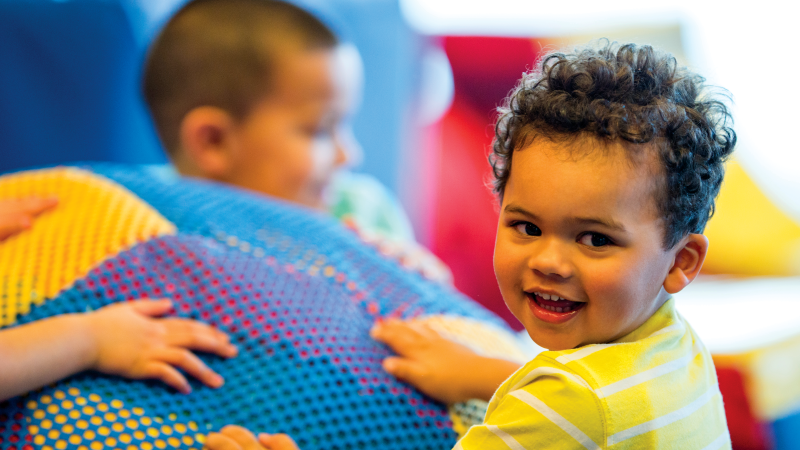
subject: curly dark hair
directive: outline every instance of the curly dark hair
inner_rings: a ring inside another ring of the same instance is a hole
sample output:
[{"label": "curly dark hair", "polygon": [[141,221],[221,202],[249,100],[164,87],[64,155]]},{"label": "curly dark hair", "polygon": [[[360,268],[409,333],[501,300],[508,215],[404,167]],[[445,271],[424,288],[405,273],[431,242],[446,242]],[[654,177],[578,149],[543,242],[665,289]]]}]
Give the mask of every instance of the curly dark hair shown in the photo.
[{"label": "curly dark hair", "polygon": [[734,149],[736,139],[731,115],[723,102],[713,97],[703,77],[679,65],[672,55],[659,52],[648,46],[620,45],[606,41],[597,46],[578,49],[571,53],[551,53],[543,57],[537,69],[526,73],[500,108],[490,160],[494,175],[494,190],[501,199],[510,174],[514,150],[523,148],[539,137],[556,140],[588,136],[601,140],[653,146],[625,145],[631,149],[651,148],[657,151],[665,175],[654,198],[665,228],[663,247],[670,250],[689,233],[702,233],[708,220],[714,213],[714,203],[724,177],[724,162]]}]

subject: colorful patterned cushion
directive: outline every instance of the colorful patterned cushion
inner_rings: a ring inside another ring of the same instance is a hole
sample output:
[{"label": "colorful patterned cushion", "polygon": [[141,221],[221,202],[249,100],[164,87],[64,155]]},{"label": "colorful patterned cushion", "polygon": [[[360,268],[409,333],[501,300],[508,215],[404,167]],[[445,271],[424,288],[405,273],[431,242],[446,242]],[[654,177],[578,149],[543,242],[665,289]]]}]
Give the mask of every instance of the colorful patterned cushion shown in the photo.
[{"label": "colorful patterned cushion", "polygon": [[182,395],[155,381],[134,381],[86,372],[0,404],[0,449],[128,449],[201,448],[204,434],[233,422],[257,431],[289,433],[303,449],[444,449],[454,445],[458,432],[482,415],[467,404],[448,409],[385,373],[379,363],[390,351],[367,335],[375,320],[382,317],[423,318],[439,330],[487,352],[524,360],[509,329],[503,321],[459,293],[407,271],[363,243],[332,219],[226,186],[165,176],[146,166],[93,165],[81,168],[53,168],[0,176],[0,198],[55,194],[61,199],[57,209],[38,220],[32,229],[0,244],[0,326],[13,326],[60,314],[93,310],[108,304],[143,297],[170,297],[176,302],[175,314],[208,322],[230,334],[239,347],[239,357],[229,360],[202,354],[204,361],[226,378],[226,386],[216,391],[193,382],[193,394]]}]

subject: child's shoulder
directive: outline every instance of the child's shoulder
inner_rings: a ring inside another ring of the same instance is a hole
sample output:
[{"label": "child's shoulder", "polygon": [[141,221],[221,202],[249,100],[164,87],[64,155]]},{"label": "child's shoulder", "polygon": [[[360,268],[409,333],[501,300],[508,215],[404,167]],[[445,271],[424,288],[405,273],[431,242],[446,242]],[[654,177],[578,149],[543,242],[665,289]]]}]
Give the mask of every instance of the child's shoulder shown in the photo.
[{"label": "child's shoulder", "polygon": [[496,392],[489,405],[483,425],[471,428],[460,444],[462,450],[503,448],[572,449],[599,449],[606,436],[605,411],[592,386],[571,368],[557,361],[551,354],[560,352],[543,352],[512,375]]},{"label": "child's shoulder", "polygon": [[[498,390],[489,406],[486,423],[500,425],[515,416],[520,417],[541,429],[554,428],[569,433],[577,440],[585,443],[585,437],[602,446],[625,442],[631,448],[651,448],[666,439],[686,443],[687,448],[702,448],[720,438],[719,448],[728,438],[724,412],[711,357],[691,328],[674,309],[674,301],[670,300],[652,317],[636,331],[614,343],[590,345],[571,350],[543,352],[510,377]],[[696,446],[695,442],[706,442],[704,446]]]},{"label": "child's shoulder", "polygon": [[[674,299],[669,299],[659,310],[637,329],[622,338],[607,344],[594,344],[562,351],[548,351],[540,354],[538,364],[557,364],[581,377],[602,397],[646,379],[655,378],[672,370],[678,370],[691,362],[697,354],[703,353],[703,360],[710,359],[702,343],[685,321],[675,310]],[[532,363],[537,364],[535,359]]]}]

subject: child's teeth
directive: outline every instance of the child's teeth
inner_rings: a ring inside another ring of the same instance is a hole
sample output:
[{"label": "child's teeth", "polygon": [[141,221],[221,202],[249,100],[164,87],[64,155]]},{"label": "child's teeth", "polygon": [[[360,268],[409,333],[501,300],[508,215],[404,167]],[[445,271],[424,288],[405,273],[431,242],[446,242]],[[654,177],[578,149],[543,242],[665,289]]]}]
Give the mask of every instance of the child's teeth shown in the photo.
[{"label": "child's teeth", "polygon": [[555,307],[547,305],[539,305],[543,308],[549,311],[554,312],[565,313],[569,312],[573,310],[573,307],[568,306],[562,307]]},{"label": "child's teeth", "polygon": [[[537,302],[539,306],[551,312],[566,313],[574,310],[577,305],[558,307],[547,305]],[[567,301],[565,299],[553,294],[545,294],[537,292],[532,293],[543,300],[558,301]]]}]

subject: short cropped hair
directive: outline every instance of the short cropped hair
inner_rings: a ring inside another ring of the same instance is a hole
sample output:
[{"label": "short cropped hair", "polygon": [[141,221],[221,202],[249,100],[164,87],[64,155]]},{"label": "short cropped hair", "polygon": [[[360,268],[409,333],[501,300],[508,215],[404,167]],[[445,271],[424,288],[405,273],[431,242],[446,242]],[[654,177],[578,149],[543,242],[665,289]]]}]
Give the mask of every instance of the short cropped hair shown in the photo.
[{"label": "short cropped hair", "polygon": [[334,48],[338,41],[332,31],[313,15],[289,3],[273,0],[195,0],[188,3],[169,21],[151,46],[144,69],[143,92],[162,142],[169,153],[174,153],[179,144],[179,130],[182,120],[189,111],[200,106],[214,106],[224,109],[238,120],[243,119],[255,104],[269,93],[277,51],[284,49],[296,51]]},{"label": "short cropped hair", "polygon": [[[490,160],[494,177],[494,190],[501,199],[510,174],[514,150],[521,149],[540,137],[557,141],[585,136],[600,140],[644,145],[658,152],[664,178],[656,183],[655,202],[665,229],[663,247],[670,250],[689,233],[702,233],[708,220],[714,213],[714,203],[724,177],[724,162],[734,149],[736,141],[732,118],[725,104],[714,96],[701,76],[679,65],[674,56],[656,51],[651,46],[621,45],[605,41],[593,47],[580,48],[570,53],[555,52],[544,56],[536,69],[525,74],[500,108]],[[631,151],[642,150],[642,145],[625,145]]]}]

